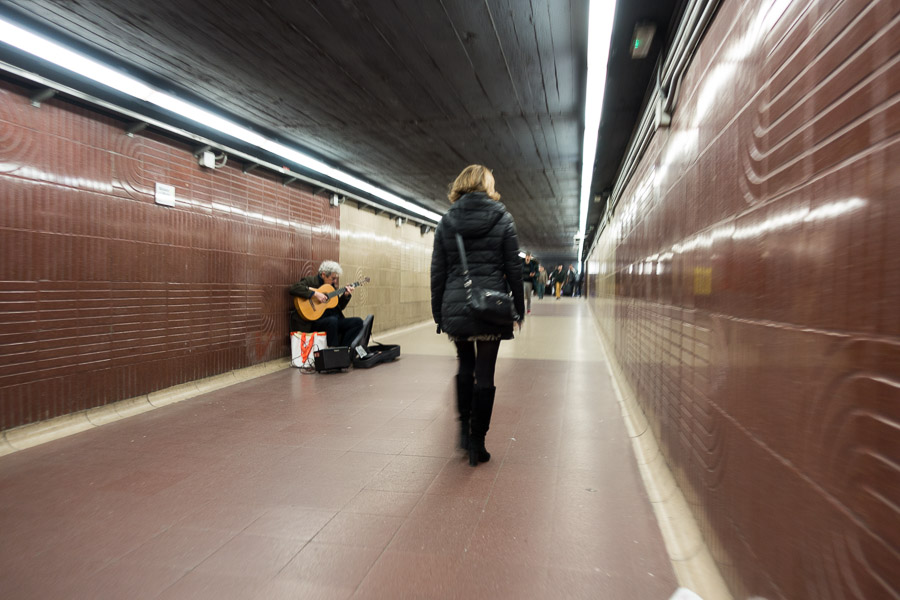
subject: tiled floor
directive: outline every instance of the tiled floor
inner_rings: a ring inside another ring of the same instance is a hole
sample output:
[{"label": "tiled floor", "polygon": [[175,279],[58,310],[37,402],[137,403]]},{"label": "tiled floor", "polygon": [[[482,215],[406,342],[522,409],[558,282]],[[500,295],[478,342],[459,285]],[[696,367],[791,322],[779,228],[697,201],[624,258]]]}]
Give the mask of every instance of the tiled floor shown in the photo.
[{"label": "tiled floor", "polygon": [[494,418],[486,441],[493,459],[473,469],[457,448],[452,379],[456,368],[454,347],[429,324],[383,340],[402,345],[401,359],[375,368],[328,375],[305,374],[290,369],[0,458],[0,597],[6,599],[290,599],[512,598],[668,599],[677,586],[651,507],[644,490],[589,313],[580,299],[536,301],[519,339],[501,344]]}]

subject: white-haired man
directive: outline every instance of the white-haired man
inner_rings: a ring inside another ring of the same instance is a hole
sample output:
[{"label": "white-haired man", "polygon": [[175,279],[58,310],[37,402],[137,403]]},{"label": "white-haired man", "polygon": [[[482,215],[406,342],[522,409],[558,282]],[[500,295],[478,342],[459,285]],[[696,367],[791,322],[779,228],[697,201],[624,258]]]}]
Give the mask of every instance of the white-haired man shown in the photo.
[{"label": "white-haired man", "polygon": [[[345,317],[342,312],[351,299],[353,285],[347,285],[340,296],[336,307],[325,310],[321,317],[314,321],[305,320],[294,308],[291,314],[291,331],[311,332],[316,331],[326,331],[328,347],[347,346],[363,328],[363,320],[358,317]],[[326,260],[321,263],[316,275],[305,277],[289,288],[290,295],[306,299],[315,297],[318,302],[325,303],[328,297],[317,289],[328,283],[337,291],[339,278],[342,274],[341,266],[336,261]]]}]

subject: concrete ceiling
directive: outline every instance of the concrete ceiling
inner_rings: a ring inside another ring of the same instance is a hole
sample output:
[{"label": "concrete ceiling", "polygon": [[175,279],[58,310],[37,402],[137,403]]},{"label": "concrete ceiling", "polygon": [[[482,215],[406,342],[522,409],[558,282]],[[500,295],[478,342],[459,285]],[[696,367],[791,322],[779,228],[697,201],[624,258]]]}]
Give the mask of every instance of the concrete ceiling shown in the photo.
[{"label": "concrete ceiling", "polygon": [[[80,44],[82,48],[181,94],[198,99],[257,128],[271,132],[330,163],[440,214],[447,209],[446,188],[464,166],[477,162],[493,168],[502,200],[516,219],[521,248],[531,250],[546,263],[574,262],[578,251],[572,240],[578,229],[587,34],[588,0],[269,0],[204,2],[185,0],[5,0],[5,10]],[[639,113],[660,48],[664,46],[679,0],[618,0],[593,187],[594,196],[611,187]],[[654,21],[658,29],[648,59],[632,60],[629,52],[634,24],[639,21]],[[588,241],[601,215],[603,202],[591,204]]]}]

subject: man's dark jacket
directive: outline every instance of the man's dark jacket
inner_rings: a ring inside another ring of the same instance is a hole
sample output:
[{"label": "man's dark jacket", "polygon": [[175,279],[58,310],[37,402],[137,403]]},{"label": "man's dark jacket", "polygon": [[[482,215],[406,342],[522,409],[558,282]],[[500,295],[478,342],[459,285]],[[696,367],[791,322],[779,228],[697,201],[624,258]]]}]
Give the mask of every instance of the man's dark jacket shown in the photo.
[{"label": "man's dark jacket", "polygon": [[522,259],[522,273],[524,282],[530,282],[534,283],[537,279],[539,264],[534,258],[529,263]]},{"label": "man's dark jacket", "polygon": [[[351,299],[350,295],[341,294],[338,298],[338,303],[336,307],[325,310],[321,317],[315,321],[307,321],[298,313],[292,302],[291,327],[291,331],[300,331],[309,333],[317,330],[316,325],[321,319],[332,316],[336,316],[340,319],[344,319],[343,310]],[[289,289],[291,296],[306,299],[313,297],[315,291],[325,283],[319,274],[305,277],[298,282],[292,285]]]},{"label": "man's dark jacket", "polygon": [[522,272],[517,235],[513,219],[502,204],[491,199],[485,193],[469,193],[458,199],[445,214],[436,228],[431,269],[431,294],[433,318],[443,331],[456,337],[487,335],[498,335],[503,339],[512,339],[512,325],[502,326],[473,319],[467,312],[463,271],[455,234],[460,233],[463,238],[470,276],[474,287],[502,292],[512,291],[515,308],[519,315],[524,315],[524,297],[522,283]]}]

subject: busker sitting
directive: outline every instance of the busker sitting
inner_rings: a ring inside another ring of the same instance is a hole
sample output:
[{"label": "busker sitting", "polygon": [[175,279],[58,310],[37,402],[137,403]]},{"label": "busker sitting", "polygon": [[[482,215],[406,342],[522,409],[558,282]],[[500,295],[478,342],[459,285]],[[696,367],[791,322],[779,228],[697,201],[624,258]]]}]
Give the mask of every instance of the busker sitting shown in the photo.
[{"label": "busker sitting", "polygon": [[[356,337],[363,327],[363,320],[358,317],[344,317],[343,310],[350,301],[354,285],[346,285],[338,299],[337,306],[320,311],[306,311],[313,320],[306,318],[299,312],[295,303],[291,315],[291,330],[309,333],[316,331],[324,331],[327,335],[327,343],[329,347],[346,346]],[[331,286],[337,291],[339,278],[342,274],[341,266],[336,261],[324,260],[319,267],[317,274],[305,277],[290,287],[289,291],[292,296],[311,301],[310,305],[314,307],[320,304],[325,304],[329,299],[327,293],[320,290],[325,285]]]}]

